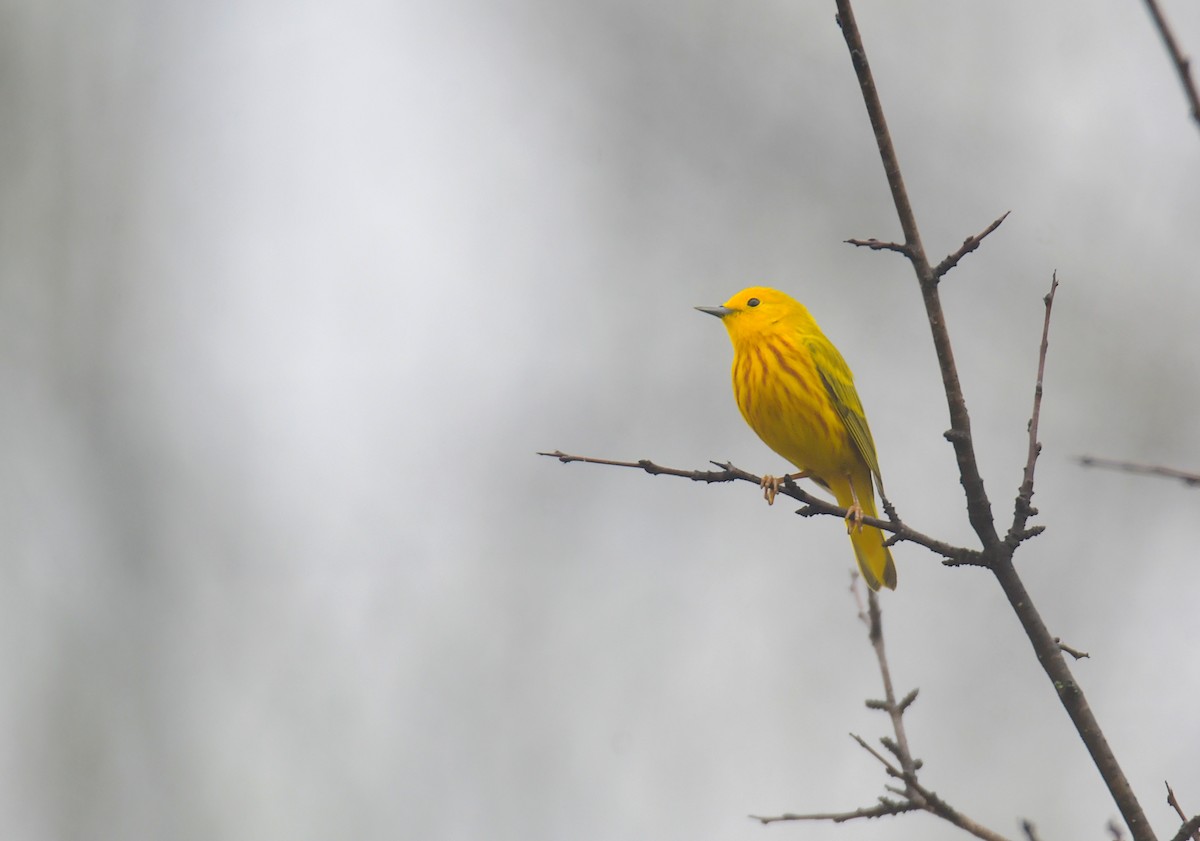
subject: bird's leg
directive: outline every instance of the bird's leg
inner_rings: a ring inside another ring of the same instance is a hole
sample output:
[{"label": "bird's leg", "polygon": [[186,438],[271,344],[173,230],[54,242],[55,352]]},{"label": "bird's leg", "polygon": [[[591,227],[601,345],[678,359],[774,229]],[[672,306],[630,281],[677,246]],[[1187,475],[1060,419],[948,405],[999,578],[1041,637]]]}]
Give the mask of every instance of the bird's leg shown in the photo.
[{"label": "bird's leg", "polygon": [[810,475],[809,471],[802,471],[780,477],[768,475],[764,475],[759,483],[764,492],[764,498],[769,505],[773,505],[774,500],[780,489],[784,483],[790,480],[794,481],[806,478]]},{"label": "bird's leg", "polygon": [[852,504],[848,509],[846,519],[848,534],[856,531],[861,532],[863,528],[862,522],[865,515],[853,486],[853,482],[849,480],[851,477],[847,474],[847,478],[851,494]]}]

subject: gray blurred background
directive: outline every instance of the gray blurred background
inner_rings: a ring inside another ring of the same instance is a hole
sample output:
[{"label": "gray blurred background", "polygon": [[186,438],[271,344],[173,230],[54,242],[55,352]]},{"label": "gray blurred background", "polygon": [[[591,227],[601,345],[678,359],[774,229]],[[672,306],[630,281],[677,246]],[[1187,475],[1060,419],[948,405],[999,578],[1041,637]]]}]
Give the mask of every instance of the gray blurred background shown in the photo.
[{"label": "gray blurred background", "polygon": [[[853,555],[837,520],[801,520],[747,486],[711,486],[535,457],[546,448],[696,468],[722,458],[759,473],[784,467],[741,422],[728,387],[729,343],[719,323],[690,309],[764,282],[803,299],[854,367],[892,499],[915,528],[970,544],[932,345],[910,269],[897,255],[852,249],[845,238],[900,236],[831,2],[530,1],[5,2],[0,20],[0,836],[12,839],[568,839],[957,838],[959,833],[925,815],[843,826],[759,827],[746,814],[852,809],[882,794],[882,769],[845,734],[886,734],[886,719],[861,703],[881,690],[847,584]],[[1092,655],[1076,673],[1158,831],[1169,838],[1177,822],[1162,800],[1165,778],[1192,812],[1200,809],[1200,660],[1195,643],[1197,492],[1177,484],[1078,467],[1083,452],[1198,468],[1200,140],[1158,36],[1140,1],[875,3],[856,7],[929,252],[937,260],[1007,209],[1011,218],[942,285],[985,478],[999,522],[1007,524],[1022,469],[1045,291],[1058,270],[1036,502],[1048,531],[1019,554],[1019,565],[1053,632]],[[900,589],[882,600],[896,683],[922,692],[907,720],[927,784],[964,812],[1013,837],[1028,817],[1046,838],[1099,838],[1116,812],[991,576],[899,546]],[[1200,7],[1165,3],[1185,49],[1200,54]]]}]

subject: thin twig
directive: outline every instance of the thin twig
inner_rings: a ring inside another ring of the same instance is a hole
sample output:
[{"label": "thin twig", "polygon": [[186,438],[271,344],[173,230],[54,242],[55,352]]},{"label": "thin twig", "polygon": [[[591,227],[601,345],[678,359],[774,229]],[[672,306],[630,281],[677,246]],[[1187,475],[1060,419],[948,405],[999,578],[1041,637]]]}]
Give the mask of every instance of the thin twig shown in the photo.
[{"label": "thin twig", "polygon": [[[721,470],[688,470],[663,466],[646,459],[635,461],[623,461],[586,456],[573,455],[557,450],[552,452],[539,452],[538,455],[555,458],[564,463],[576,462],[638,469],[650,474],[673,476],[706,483],[723,483],[742,481],[761,486],[761,477],[740,469],[729,463],[711,462]],[[980,552],[963,547],[957,547],[914,530],[898,520],[894,522],[871,517],[863,517],[861,523],[893,533],[895,541],[911,542],[925,547],[942,556],[945,564],[951,566],[968,565],[981,566],[986,565]],[[793,481],[788,480],[780,487],[778,496],[787,496],[804,504],[796,513],[805,516],[826,515],[846,519],[848,510],[801,490]]]},{"label": "thin twig", "polygon": [[899,760],[898,766],[856,733],[849,734],[857,744],[881,764],[889,776],[903,783],[903,788],[885,784],[885,790],[902,798],[898,801],[882,796],[876,805],[843,812],[805,813],[787,813],[771,817],[752,815],[753,819],[765,824],[783,821],[828,821],[839,823],[861,818],[873,818],[922,811],[935,815],[985,841],[1007,841],[1007,839],[959,812],[919,782],[917,774],[922,764],[913,758],[909,748],[903,720],[904,713],[917,697],[915,689],[897,702],[894,692],[884,642],[881,607],[877,596],[872,590],[867,593],[868,603],[864,610],[858,584],[859,576],[854,574],[850,589],[858,609],[858,617],[868,626],[868,637],[876,654],[885,694],[885,701],[867,701],[867,707],[888,712],[896,739],[883,738],[879,741]]},{"label": "thin twig", "polygon": [[1191,74],[1190,60],[1184,56],[1177,43],[1172,31],[1160,9],[1156,0],[1145,0],[1146,5],[1162,38],[1182,84],[1191,112],[1192,119],[1200,126],[1200,97]]},{"label": "thin twig", "polygon": [[841,823],[860,818],[875,818],[902,814],[914,811],[920,811],[920,807],[910,803],[902,803],[881,798],[881,802],[874,806],[861,808],[845,812],[811,813],[804,814],[786,813],[775,816],[767,816],[749,815],[751,819],[756,820],[765,825],[777,822],[792,821],[829,821],[835,823]]},{"label": "thin twig", "polygon": [[[861,737],[851,732],[850,736],[866,751],[884,766],[889,775],[903,781],[905,776],[903,771],[892,764],[880,753],[872,747]],[[908,795],[904,792],[898,792],[906,796]]]},{"label": "thin twig", "polygon": [[[1181,820],[1187,823],[1188,817],[1182,808],[1178,800],[1174,791],[1168,781],[1163,781],[1167,791],[1167,802],[1175,811]],[[1196,830],[1191,834],[1192,841],[1200,841],[1200,830]]]},{"label": "thin twig", "polygon": [[874,591],[868,591],[869,638],[876,655],[885,693],[886,711],[890,717],[898,748],[896,752],[902,766],[904,781],[910,785],[916,783],[916,765],[910,751],[903,719],[904,709],[897,703],[892,682],[885,648],[879,599]]},{"label": "thin twig", "polygon": [[906,256],[910,254],[909,246],[902,244],[893,242],[881,241],[874,238],[864,240],[856,239],[848,239],[843,241],[847,244],[849,244],[859,247],[864,247],[874,250],[888,250],[900,253]]},{"label": "thin twig", "polygon": [[933,270],[934,277],[939,279],[956,266],[963,257],[977,249],[985,238],[997,229],[1012,211],[1007,211],[978,234],[968,237],[957,250],[941,261]]},{"label": "thin twig", "polygon": [[[868,636],[876,655],[885,695],[885,701],[868,704],[888,713],[896,740],[880,740],[899,759],[899,769],[857,735],[851,734],[857,743],[881,763],[890,776],[900,779],[904,784],[903,791],[895,791],[911,803],[986,841],[1007,841],[1004,837],[962,814],[920,783],[917,776],[922,762],[913,758],[908,741],[903,716],[918,694],[915,689],[897,702],[893,687],[884,639],[880,602],[875,592],[868,591],[866,621],[868,625]],[[862,617],[861,602],[858,598],[857,587],[853,587],[860,611]]]},{"label": "thin twig", "polygon": [[1086,455],[1079,457],[1079,461],[1082,466],[1118,470],[1135,474],[1156,476],[1180,480],[1189,486],[1200,486],[1200,473],[1189,472],[1167,467],[1128,461],[1110,459]]},{"label": "thin twig", "polygon": [[1168,781],[1164,781],[1167,793],[1167,804],[1175,810],[1181,821],[1187,821],[1187,816],[1180,804],[1173,789]]},{"label": "thin twig", "polygon": [[974,836],[985,841],[1009,841],[1006,837],[987,828],[959,812],[943,801],[933,792],[927,790],[918,784],[916,788],[928,805],[927,810]]},{"label": "thin twig", "polygon": [[1022,820],[1021,825],[1024,833],[1028,841],[1040,841],[1036,831],[1036,828],[1032,822],[1028,820]]},{"label": "thin twig", "polygon": [[1032,412],[1028,425],[1028,442],[1027,459],[1023,474],[1023,479],[1015,502],[1013,522],[1006,540],[1014,549],[1020,539],[1029,518],[1037,514],[1037,509],[1033,505],[1035,467],[1041,448],[1038,436],[1045,367],[1048,350],[1048,336],[1053,303],[1058,285],[1056,271],[1053,275],[1049,293],[1044,298],[1045,314],[1039,354]]}]

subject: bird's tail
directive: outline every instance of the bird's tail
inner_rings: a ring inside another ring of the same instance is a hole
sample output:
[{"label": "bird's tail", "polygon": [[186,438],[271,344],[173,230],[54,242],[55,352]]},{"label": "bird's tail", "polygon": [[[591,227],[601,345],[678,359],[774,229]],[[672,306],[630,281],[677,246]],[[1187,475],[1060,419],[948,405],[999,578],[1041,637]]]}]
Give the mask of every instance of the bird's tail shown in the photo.
[{"label": "bird's tail", "polygon": [[[897,573],[889,548],[884,545],[885,537],[880,529],[870,526],[863,526],[860,531],[857,527],[852,527],[850,537],[854,549],[861,574],[870,588],[877,591],[882,586],[895,590],[897,582]],[[866,493],[859,493],[859,502],[865,515],[869,517],[876,517],[875,502],[870,487]]]}]

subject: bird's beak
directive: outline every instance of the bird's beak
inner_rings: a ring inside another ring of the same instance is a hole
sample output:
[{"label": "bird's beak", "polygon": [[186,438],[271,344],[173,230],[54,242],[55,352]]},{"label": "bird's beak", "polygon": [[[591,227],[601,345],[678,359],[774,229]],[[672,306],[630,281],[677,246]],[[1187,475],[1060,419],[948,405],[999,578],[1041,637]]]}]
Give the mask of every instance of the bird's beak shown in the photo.
[{"label": "bird's beak", "polygon": [[719,318],[723,318],[734,311],[726,306],[710,307],[697,306],[695,309],[702,312],[715,316]]}]

